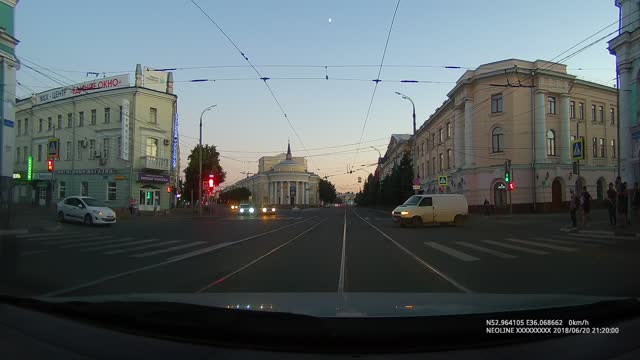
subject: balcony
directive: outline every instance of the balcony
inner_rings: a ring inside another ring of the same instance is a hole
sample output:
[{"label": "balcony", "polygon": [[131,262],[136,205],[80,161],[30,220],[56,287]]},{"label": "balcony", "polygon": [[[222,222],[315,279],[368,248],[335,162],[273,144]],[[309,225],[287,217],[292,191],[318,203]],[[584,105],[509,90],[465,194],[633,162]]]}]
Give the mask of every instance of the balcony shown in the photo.
[{"label": "balcony", "polygon": [[169,170],[169,159],[165,158],[161,158],[153,156],[141,156],[142,163],[140,167],[148,169],[165,170]]}]

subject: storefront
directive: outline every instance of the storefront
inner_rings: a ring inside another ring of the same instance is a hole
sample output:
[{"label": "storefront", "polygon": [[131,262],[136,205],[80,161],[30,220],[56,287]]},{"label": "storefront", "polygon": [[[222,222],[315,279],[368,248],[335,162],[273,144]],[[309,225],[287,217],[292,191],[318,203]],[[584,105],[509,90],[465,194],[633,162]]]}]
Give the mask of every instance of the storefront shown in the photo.
[{"label": "storefront", "polygon": [[138,187],[138,197],[137,201],[139,206],[139,210],[144,211],[154,211],[157,203],[159,209],[168,208],[168,202],[163,201],[163,196],[162,194],[166,192],[166,188],[170,181],[169,175],[163,174],[139,173],[137,177]]}]

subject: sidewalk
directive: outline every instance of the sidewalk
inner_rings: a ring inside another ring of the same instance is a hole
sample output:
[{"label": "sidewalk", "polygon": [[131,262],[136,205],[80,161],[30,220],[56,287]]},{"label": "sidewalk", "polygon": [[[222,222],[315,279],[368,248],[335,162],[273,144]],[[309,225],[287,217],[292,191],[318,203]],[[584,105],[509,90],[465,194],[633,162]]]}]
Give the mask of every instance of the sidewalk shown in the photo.
[{"label": "sidewalk", "polygon": [[51,231],[59,225],[56,218],[56,213],[54,208],[22,206],[12,208],[10,214],[6,210],[2,211],[0,222],[0,229],[4,230],[37,231]]}]

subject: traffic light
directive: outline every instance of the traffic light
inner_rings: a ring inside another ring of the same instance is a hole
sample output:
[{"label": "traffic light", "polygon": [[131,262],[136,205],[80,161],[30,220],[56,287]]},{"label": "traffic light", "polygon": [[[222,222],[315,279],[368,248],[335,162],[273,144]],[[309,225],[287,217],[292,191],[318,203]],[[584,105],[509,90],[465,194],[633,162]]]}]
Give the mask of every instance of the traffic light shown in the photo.
[{"label": "traffic light", "polygon": [[508,190],[510,191],[514,191],[515,189],[515,184],[511,182],[508,185]]},{"label": "traffic light", "polygon": [[214,179],[210,178],[208,182],[209,188],[213,188],[214,186]]},{"label": "traffic light", "polygon": [[54,168],[54,161],[50,159],[48,160],[47,161],[47,168],[48,172],[53,172]]},{"label": "traffic light", "polygon": [[507,170],[505,172],[504,178],[505,182],[509,183],[511,179],[510,172],[511,171]]},{"label": "traffic light", "polygon": [[171,193],[171,186],[170,186],[168,187],[167,188],[167,193]]}]

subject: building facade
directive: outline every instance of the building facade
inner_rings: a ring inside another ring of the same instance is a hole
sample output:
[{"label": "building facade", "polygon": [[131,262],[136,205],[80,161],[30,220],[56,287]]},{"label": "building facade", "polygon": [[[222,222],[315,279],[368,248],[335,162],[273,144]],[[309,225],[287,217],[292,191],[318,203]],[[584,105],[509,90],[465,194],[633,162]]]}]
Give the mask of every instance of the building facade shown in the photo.
[{"label": "building facade", "polygon": [[[173,94],[172,76],[169,72],[164,91],[154,90],[143,86],[143,77],[141,66],[136,67],[135,83],[131,86],[128,74],[99,79],[43,92],[17,101],[16,124],[16,149],[13,160],[21,181],[14,188],[15,202],[30,203],[41,206],[51,206],[61,199],[73,195],[90,196],[113,208],[128,208],[129,198],[134,198],[142,211],[153,211],[157,202],[160,210],[169,208],[174,200],[174,194],[168,191],[179,171],[174,160],[177,156],[177,139],[175,131],[177,96]],[[53,171],[48,171],[47,160],[54,156]]]},{"label": "building facade", "polygon": [[412,136],[408,134],[392,134],[384,156],[379,161],[378,170],[379,174],[382,179],[391,174],[394,166],[399,165],[402,158],[405,153],[411,154],[411,142]]},{"label": "building facade", "polygon": [[[506,207],[510,202],[516,207],[531,209],[554,207],[559,208],[570,199],[570,189],[575,187],[578,176],[573,170],[572,141],[583,137],[586,147],[586,160],[579,162],[580,182],[588,188],[594,198],[603,199],[608,183],[615,180],[618,159],[616,89],[578,79],[567,73],[565,65],[538,60],[533,62],[511,59],[483,65],[462,75],[441,106],[425,121],[416,134],[415,170],[421,180],[421,189],[426,192],[451,192],[464,193],[471,206],[482,205],[485,199],[497,207]],[[506,160],[511,160],[511,179],[517,189],[509,194],[504,177]],[[440,175],[447,176],[447,186],[439,186],[438,179]]]},{"label": "building facade", "polygon": [[274,156],[266,156],[259,159],[258,173],[236,182],[230,188],[244,187],[250,190],[252,195],[251,201],[257,204],[267,204],[296,207],[315,206],[319,205],[318,186],[320,179],[318,175],[307,171],[306,160],[302,157],[293,157],[289,145],[286,154],[281,154]]},{"label": "building facade", "polygon": [[620,147],[621,175],[623,180],[631,184],[640,180],[640,124],[639,120],[640,115],[638,106],[640,93],[639,89],[640,69],[640,4],[633,0],[618,0],[614,3],[619,8],[620,14],[619,31],[618,36],[609,41],[609,52],[616,56],[617,72],[619,93],[620,135]]},{"label": "building facade", "polygon": [[19,42],[14,36],[14,12],[17,1],[13,0],[0,0],[0,113],[2,116],[2,124],[0,124],[0,209],[7,207],[10,194],[9,190],[14,171],[14,166],[13,159],[15,148],[15,117],[16,85],[16,72],[19,66],[15,53],[15,48]]}]

